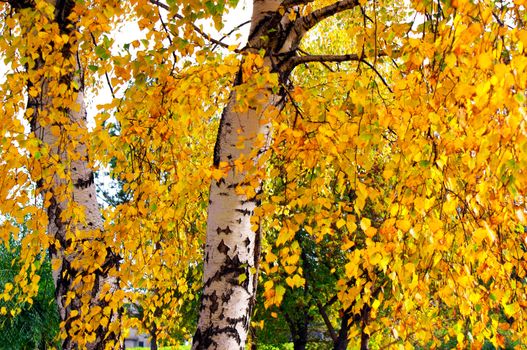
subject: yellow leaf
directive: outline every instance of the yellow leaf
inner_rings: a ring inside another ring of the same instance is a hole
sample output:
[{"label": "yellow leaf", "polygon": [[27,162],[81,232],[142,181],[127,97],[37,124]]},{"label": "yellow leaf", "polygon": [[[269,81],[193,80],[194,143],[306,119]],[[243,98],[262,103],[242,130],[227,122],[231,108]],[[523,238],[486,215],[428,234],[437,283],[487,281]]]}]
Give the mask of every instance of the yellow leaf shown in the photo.
[{"label": "yellow leaf", "polygon": [[349,221],[347,222],[346,223],[346,227],[349,233],[352,233],[356,231],[357,227],[357,224],[356,226],[355,222],[347,220]]},{"label": "yellow leaf", "polygon": [[371,225],[371,220],[368,218],[362,218],[360,222],[360,226],[363,231],[369,230],[368,229]]},{"label": "yellow leaf", "polygon": [[405,219],[406,220],[397,220],[396,223],[397,228],[404,232],[408,232],[409,231],[411,227],[411,223],[410,221]]},{"label": "yellow leaf", "polygon": [[223,170],[222,170],[215,168],[211,171],[211,175],[214,180],[219,181],[222,177],[223,179],[224,174]]},{"label": "yellow leaf", "polygon": [[514,303],[510,304],[507,304],[503,306],[503,310],[506,316],[509,317],[514,316],[512,315],[516,314],[519,310],[520,312],[518,303]]},{"label": "yellow leaf", "polygon": [[483,53],[478,56],[478,64],[481,69],[487,69],[491,67],[492,65],[492,58],[491,53],[487,52],[485,53]]},{"label": "yellow leaf", "polygon": [[266,256],[265,258],[266,262],[270,263],[276,261],[277,257],[276,255],[271,252],[267,252]]},{"label": "yellow leaf", "polygon": [[291,274],[296,270],[296,266],[293,266],[288,265],[284,266],[285,271],[289,274]]},{"label": "yellow leaf", "polygon": [[377,229],[373,227],[368,227],[365,232],[365,233],[367,237],[372,238],[377,233]]}]

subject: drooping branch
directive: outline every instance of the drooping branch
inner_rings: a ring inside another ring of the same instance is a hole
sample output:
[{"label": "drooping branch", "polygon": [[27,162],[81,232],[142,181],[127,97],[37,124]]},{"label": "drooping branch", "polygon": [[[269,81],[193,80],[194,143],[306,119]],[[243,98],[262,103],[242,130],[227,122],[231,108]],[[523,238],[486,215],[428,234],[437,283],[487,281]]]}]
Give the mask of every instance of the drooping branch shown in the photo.
[{"label": "drooping branch", "polygon": [[316,304],[317,302],[317,307],[321,316],[322,316],[323,320],[334,343],[338,342],[338,338],[334,328],[328,316],[324,307],[321,302],[317,299]]},{"label": "drooping branch", "polygon": [[[111,94],[112,98],[116,99],[115,98],[115,92],[113,86],[112,86],[110,78],[107,71],[105,71],[104,74],[106,82]],[[95,37],[92,32],[90,34],[94,47],[97,47],[98,45]],[[101,61],[104,59],[100,58]]]},{"label": "drooping branch", "polygon": [[393,91],[384,78],[380,73],[375,67],[374,65],[363,59],[362,59],[359,61],[365,64],[376,73],[376,74],[382,82],[390,92],[391,93],[393,93]]},{"label": "drooping branch", "polygon": [[[220,40],[215,39],[205,32],[195,24],[191,22],[190,24],[195,32],[197,33],[205,39],[210,42],[216,45],[216,46],[220,46],[224,48],[229,48],[229,45],[221,41],[223,38]],[[150,0],[151,3],[167,11],[171,11],[169,5],[157,0]],[[185,20],[185,17],[179,14],[173,14],[173,17],[178,19],[181,20]],[[233,51],[238,52],[238,49]]]},{"label": "drooping branch", "polygon": [[[233,34],[235,31],[239,30],[244,26],[251,23],[251,20],[248,20],[238,25],[231,30],[227,33],[222,36],[218,41],[221,42],[226,38]],[[216,45],[211,49],[214,50],[216,46]]]},{"label": "drooping branch", "polygon": [[[332,62],[346,62],[355,61],[363,63],[373,70],[390,92],[393,92],[388,84],[384,78],[376,68],[363,57],[355,54],[331,55],[313,55],[297,56],[293,57],[286,63],[287,67],[287,71],[291,71],[298,65],[306,63],[315,62],[323,63]],[[384,57],[388,56],[386,52],[379,52],[376,56],[376,58],[380,57]]]}]

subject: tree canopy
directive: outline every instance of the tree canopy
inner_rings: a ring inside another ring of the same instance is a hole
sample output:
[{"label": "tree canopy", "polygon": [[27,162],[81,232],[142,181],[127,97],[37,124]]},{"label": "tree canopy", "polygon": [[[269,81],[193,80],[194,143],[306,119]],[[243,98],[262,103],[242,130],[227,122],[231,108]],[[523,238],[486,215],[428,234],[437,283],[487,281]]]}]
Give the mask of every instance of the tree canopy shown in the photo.
[{"label": "tree canopy", "polygon": [[[527,4],[522,0],[439,0],[435,1],[351,0],[254,0],[247,44],[231,45],[243,19],[230,34],[221,18],[239,3],[235,0],[184,1],[0,0],[0,56],[8,69],[0,84],[0,233],[2,258],[9,255],[18,271],[11,281],[0,285],[0,326],[15,318],[27,305],[39,301],[40,272],[50,258],[63,348],[114,349],[129,327],[138,327],[161,341],[194,341],[194,349],[240,349],[270,315],[285,319],[294,340],[317,319],[335,350],[349,345],[385,348],[435,348],[452,341],[462,348],[524,346],[527,335],[527,258],[526,209],[527,168],[526,89]],[[95,116],[85,109],[98,94],[109,94],[107,103],[96,106]],[[137,23],[139,37],[125,37],[120,30],[128,23]],[[111,182],[119,195],[106,196]]]}]

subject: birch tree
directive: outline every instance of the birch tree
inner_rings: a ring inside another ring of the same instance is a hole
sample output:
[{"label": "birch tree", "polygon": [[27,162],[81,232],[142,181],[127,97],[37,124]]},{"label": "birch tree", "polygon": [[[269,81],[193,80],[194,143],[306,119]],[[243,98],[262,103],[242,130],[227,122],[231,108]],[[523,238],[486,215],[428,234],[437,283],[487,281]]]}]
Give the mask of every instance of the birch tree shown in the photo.
[{"label": "birch tree", "polygon": [[[31,156],[19,162],[11,158],[24,151],[13,145],[3,155],[11,172],[4,173],[6,181],[21,181],[17,174],[23,166],[36,184],[34,195],[42,204],[42,209],[28,211],[23,209],[13,213],[17,218],[32,215],[31,229],[38,233],[36,240],[41,242],[40,249],[47,249],[52,260],[56,302],[59,310],[62,332],[62,349],[86,348],[99,349],[118,345],[119,332],[116,307],[110,304],[109,293],[119,288],[116,279],[110,275],[118,268],[119,257],[104,243],[113,240],[111,233],[104,232],[102,218],[96,196],[94,177],[94,164],[90,162],[84,89],[84,72],[79,51],[80,34],[74,1],[8,1],[9,13],[3,31],[2,47],[14,45],[7,53],[6,62],[17,72],[9,76],[3,112],[6,117],[3,132],[13,137]],[[21,130],[20,121],[9,114],[22,110],[30,128],[31,135],[27,138]],[[33,242],[26,240],[24,244],[26,264],[23,269],[36,270],[29,257],[34,253],[26,245]],[[14,198],[21,200],[20,193],[13,196],[8,195],[2,209],[4,213]],[[20,108],[21,96],[28,96],[25,108]],[[21,186],[11,188],[23,192],[27,189],[22,181]],[[38,226],[45,223],[45,229]],[[8,98],[14,94],[18,98]]]},{"label": "birch tree", "polygon": [[[284,101],[290,73],[298,64],[307,62],[346,61],[359,59],[356,55],[299,56],[298,52],[301,41],[308,31],[321,21],[344,11],[352,9],[360,4],[355,0],[339,1],[306,13],[301,12],[299,6],[311,1],[254,0],[248,43],[242,52],[253,54],[264,53],[258,57],[262,63],[255,62],[256,68],[265,74],[272,75],[262,87],[252,88],[249,99],[249,105],[244,108],[237,107],[237,87],[242,86],[251,76],[252,64],[244,60],[236,78],[234,90],[222,115],[214,153],[214,165],[225,169],[225,176],[211,184],[207,226],[207,241],[205,249],[204,284],[198,329],[194,337],[193,349],[243,349],[245,346],[256,290],[260,252],[260,234],[258,226],[258,219],[254,217],[263,178],[260,158],[265,157],[273,133],[270,128],[271,118],[278,113]],[[236,164],[240,159],[245,160],[242,166]]]}]

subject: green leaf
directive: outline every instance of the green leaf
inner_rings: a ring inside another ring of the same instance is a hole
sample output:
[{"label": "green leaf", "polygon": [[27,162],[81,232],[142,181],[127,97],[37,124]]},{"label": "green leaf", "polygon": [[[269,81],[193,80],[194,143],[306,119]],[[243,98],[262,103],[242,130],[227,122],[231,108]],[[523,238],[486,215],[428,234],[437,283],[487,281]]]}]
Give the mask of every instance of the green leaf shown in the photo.
[{"label": "green leaf", "polygon": [[97,56],[98,57],[104,60],[105,60],[111,57],[109,55],[107,50],[103,47],[99,45],[95,48],[95,52]]}]

